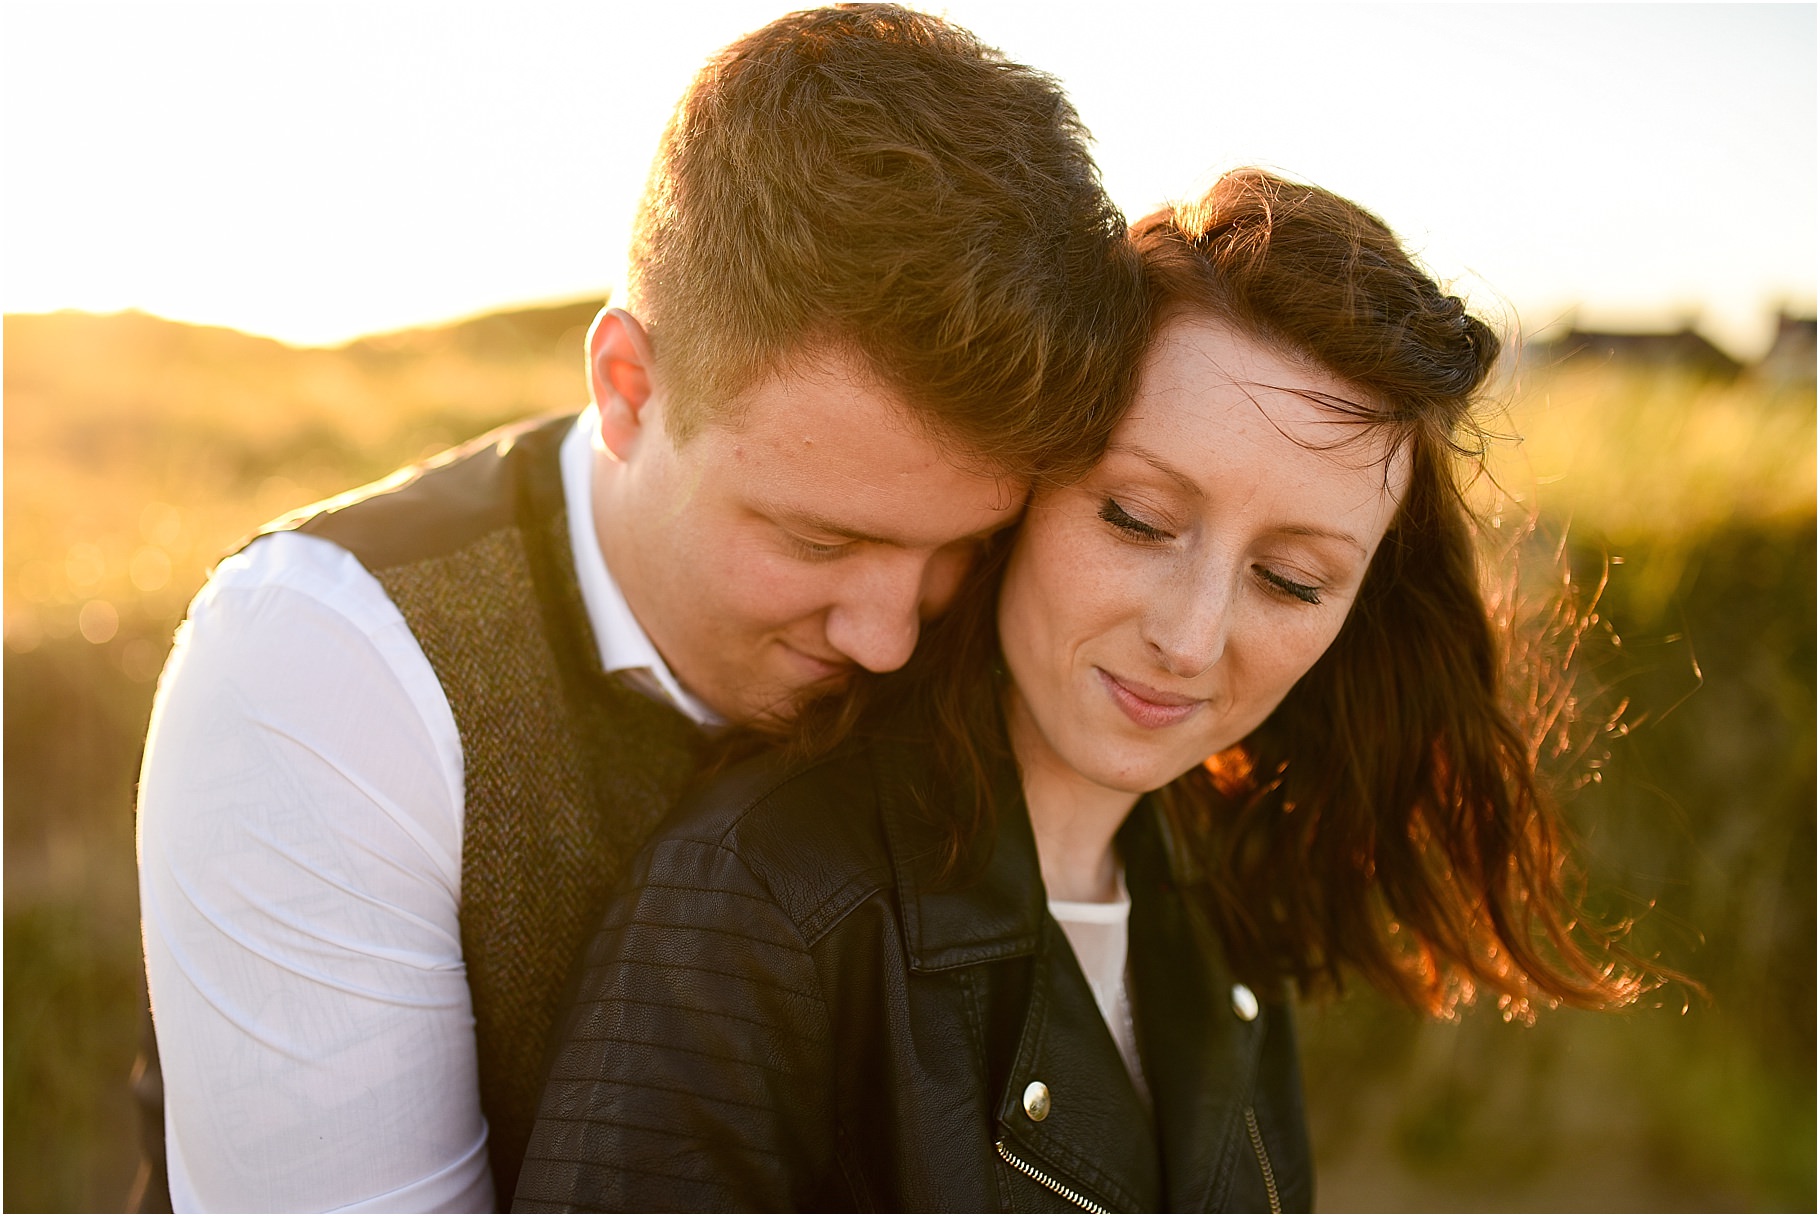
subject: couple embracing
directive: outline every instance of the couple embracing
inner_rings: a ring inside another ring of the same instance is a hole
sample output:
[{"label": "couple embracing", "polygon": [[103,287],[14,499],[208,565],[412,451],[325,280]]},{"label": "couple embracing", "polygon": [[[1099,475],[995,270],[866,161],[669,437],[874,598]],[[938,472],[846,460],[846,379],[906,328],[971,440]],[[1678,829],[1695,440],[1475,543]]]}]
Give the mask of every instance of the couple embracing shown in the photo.
[{"label": "couple embracing", "polygon": [[1289,995],[1353,971],[1428,1010],[1473,987],[1519,1001],[1622,1002],[1641,981],[1571,929],[1556,825],[1509,697],[1456,472],[1499,341],[1356,204],[1255,170],[1229,173],[1198,201],[1126,225],[1101,190],[1078,118],[1051,78],[1006,60],[951,24],[885,4],[793,13],[729,46],[700,73],[668,126],[637,222],[626,308],[603,311],[588,337],[589,409],[513,427],[275,525],[222,565],[194,603],[160,687],[141,788],[141,887],[169,1190],[177,1209],[1292,1210],[1313,1203]]}]

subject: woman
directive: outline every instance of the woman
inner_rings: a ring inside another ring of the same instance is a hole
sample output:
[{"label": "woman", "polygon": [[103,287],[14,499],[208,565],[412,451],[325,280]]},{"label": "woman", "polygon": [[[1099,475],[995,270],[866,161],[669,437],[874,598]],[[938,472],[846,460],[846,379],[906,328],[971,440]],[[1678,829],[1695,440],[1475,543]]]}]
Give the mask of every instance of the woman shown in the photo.
[{"label": "woman", "polygon": [[1347,966],[1427,1010],[1486,987],[1508,1002],[1622,1003],[1640,984],[1577,940],[1559,886],[1554,824],[1535,790],[1527,739],[1500,706],[1497,639],[1480,592],[1453,460],[1499,343],[1411,262],[1379,220],[1327,193],[1246,170],[1226,176],[1197,206],[1151,216],[1133,230],[1153,288],[1153,337],[1137,392],[1103,459],[1082,482],[1039,491],[1013,544],[996,546],[909,669],[805,720],[811,760],[767,757],[736,768],[679,810],[645,851],[590,950],[575,1017],[559,1049],[517,1195],[519,1209],[1300,1209],[1313,1197],[1286,987],[1335,981]]}]

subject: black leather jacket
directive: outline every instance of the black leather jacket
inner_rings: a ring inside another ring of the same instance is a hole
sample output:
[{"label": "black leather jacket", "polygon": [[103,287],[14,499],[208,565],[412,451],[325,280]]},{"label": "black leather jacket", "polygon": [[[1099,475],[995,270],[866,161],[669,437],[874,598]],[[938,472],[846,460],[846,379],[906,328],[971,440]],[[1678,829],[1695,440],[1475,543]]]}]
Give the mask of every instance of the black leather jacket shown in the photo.
[{"label": "black leather jacket", "polygon": [[[768,758],[739,768],[678,809],[646,847],[586,955],[578,1001],[556,1055],[516,1194],[516,1210],[1264,1211],[1311,1208],[1312,1183],[1290,1014],[1279,1002],[1245,1003],[1201,920],[1179,893],[1187,871],[1172,859],[1163,819],[1146,800],[1130,816],[1118,839],[1130,891],[1129,972],[1142,1066],[1155,1107],[1140,1100],[1066,939],[1047,910],[1033,838],[1014,776],[1000,784],[996,838],[983,868],[961,887],[935,884],[935,850],[917,811],[918,749],[874,742],[793,771]],[[1047,1088],[1048,1111],[1025,1100],[1037,1082]]]}]

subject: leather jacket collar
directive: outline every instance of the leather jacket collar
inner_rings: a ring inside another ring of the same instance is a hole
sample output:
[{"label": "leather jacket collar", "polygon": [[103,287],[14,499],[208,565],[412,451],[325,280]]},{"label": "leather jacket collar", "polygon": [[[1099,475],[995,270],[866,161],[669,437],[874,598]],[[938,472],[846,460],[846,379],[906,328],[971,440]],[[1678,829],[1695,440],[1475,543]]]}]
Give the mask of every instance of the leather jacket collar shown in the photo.
[{"label": "leather jacket collar", "polygon": [[[911,756],[895,750],[882,761],[881,808],[901,905],[907,954],[913,971],[933,972],[1034,955],[1026,1017],[997,1108],[1002,1149],[1108,1209],[1201,1211],[1225,1208],[1232,1180],[1242,1170],[1256,1171],[1246,1121],[1257,1082],[1266,1019],[1235,1013],[1235,985],[1212,933],[1182,892],[1187,882],[1156,801],[1141,800],[1117,836],[1132,901],[1129,967],[1140,1054],[1153,1105],[1146,1107],[1125,1070],[1075,957],[1048,912],[1034,838],[1013,766],[995,776],[993,805],[998,809],[988,851],[964,884],[938,883],[940,851],[919,805],[921,784]],[[1053,1106],[1040,1121],[1025,1110],[1024,1091],[1037,1081],[1049,1088]]]},{"label": "leather jacket collar", "polygon": [[1046,901],[1033,835],[1013,765],[994,775],[995,822],[964,883],[944,882],[940,875],[942,848],[920,805],[934,793],[926,791],[927,777],[909,750],[893,748],[881,758],[880,808],[902,907],[906,949],[913,971],[930,972],[1030,954],[1037,950],[1046,912]]}]

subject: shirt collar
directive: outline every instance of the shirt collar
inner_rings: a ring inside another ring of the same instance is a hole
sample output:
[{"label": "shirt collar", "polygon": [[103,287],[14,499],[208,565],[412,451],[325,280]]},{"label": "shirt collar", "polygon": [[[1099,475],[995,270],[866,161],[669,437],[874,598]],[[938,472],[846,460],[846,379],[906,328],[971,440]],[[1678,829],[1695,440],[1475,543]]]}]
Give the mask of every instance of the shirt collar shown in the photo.
[{"label": "shirt collar", "polygon": [[560,449],[560,469],[574,561],[584,606],[598,646],[603,669],[610,673],[627,673],[644,691],[656,691],[688,717],[703,726],[717,725],[723,720],[710,708],[682,687],[633,613],[605,561],[596,530],[592,499],[592,486],[596,457],[602,450],[598,408],[592,404],[581,413]]}]

